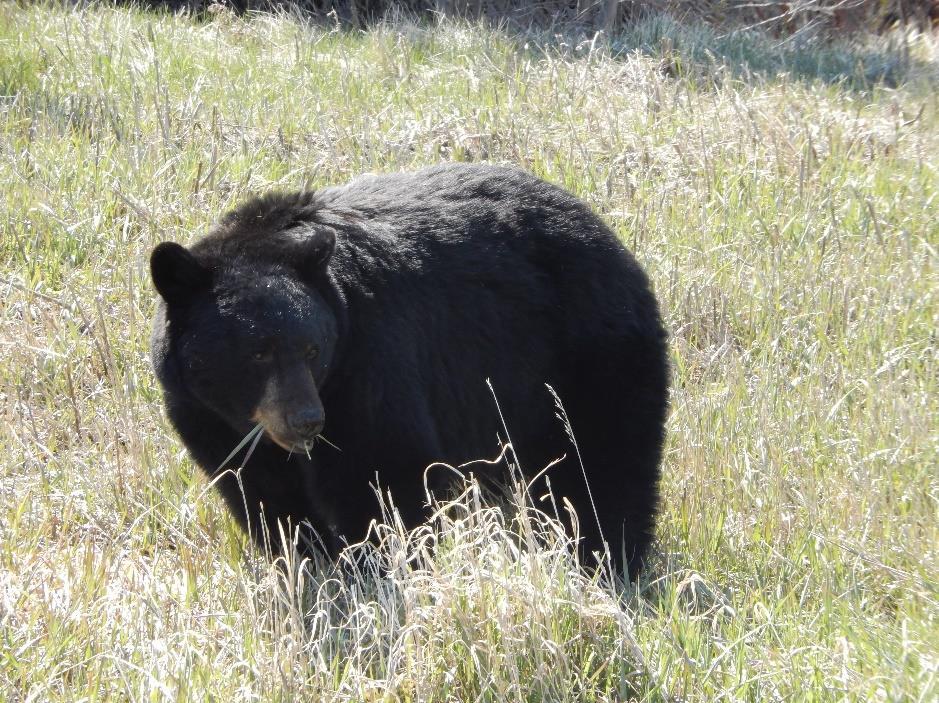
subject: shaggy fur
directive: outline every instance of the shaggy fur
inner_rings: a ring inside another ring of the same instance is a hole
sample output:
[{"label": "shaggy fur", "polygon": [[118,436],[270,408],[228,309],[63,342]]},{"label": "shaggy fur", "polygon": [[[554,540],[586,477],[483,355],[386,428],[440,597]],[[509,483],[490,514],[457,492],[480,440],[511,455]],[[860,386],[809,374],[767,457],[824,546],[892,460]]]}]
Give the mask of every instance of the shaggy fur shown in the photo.
[{"label": "shaggy fur", "polygon": [[[413,525],[424,517],[423,470],[434,461],[458,463],[496,455],[502,426],[485,379],[491,379],[522,469],[532,475],[563,454],[569,457],[548,471],[552,490],[577,507],[585,551],[602,551],[601,534],[635,574],[654,530],[668,381],[665,335],[647,277],[613,233],[574,196],[520,171],[489,166],[446,165],[410,173],[361,177],[344,186],[303,193],[265,195],[227,214],[211,232],[188,249],[168,242],[155,248],[151,261],[154,282],[162,297],[155,324],[152,355],[170,419],[198,464],[210,475],[257,421],[266,434],[242,473],[243,492],[230,474],[216,484],[239,521],[258,538],[266,526],[277,547],[275,520],[309,521],[333,554],[343,542],[361,539],[378,508],[370,482],[389,489],[406,523]],[[599,521],[598,526],[575,453],[558,419],[546,382],[560,394],[576,436]],[[314,438],[320,431],[336,448]]]}]

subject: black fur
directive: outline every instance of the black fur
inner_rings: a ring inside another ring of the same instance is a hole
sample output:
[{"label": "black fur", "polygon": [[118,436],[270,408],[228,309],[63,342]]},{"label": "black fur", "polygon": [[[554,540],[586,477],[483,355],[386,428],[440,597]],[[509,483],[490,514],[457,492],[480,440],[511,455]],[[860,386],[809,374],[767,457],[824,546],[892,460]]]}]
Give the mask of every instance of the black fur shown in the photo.
[{"label": "black fur", "polygon": [[569,458],[548,472],[553,490],[577,507],[586,550],[601,550],[602,543],[581,472],[544,384],[552,384],[565,404],[583,459],[602,531],[616,557],[623,548],[632,574],[640,564],[653,533],[668,382],[665,333],[646,276],[612,232],[574,196],[518,170],[487,166],[446,165],[404,174],[361,177],[345,186],[309,193],[265,195],[234,210],[185,254],[161,244],[153,253],[152,270],[157,290],[164,294],[154,329],[153,358],[171,420],[199,465],[211,475],[259,417],[284,447],[307,441],[325,410],[324,436],[341,451],[321,442],[291,454],[270,440],[261,443],[242,474],[245,499],[231,476],[217,484],[241,524],[260,534],[259,503],[276,544],[275,519],[309,520],[334,554],[342,539],[359,540],[378,510],[370,481],[389,487],[405,521],[413,525],[424,516],[422,477],[425,466],[439,460],[454,464],[495,455],[502,428],[485,380],[492,379],[521,466],[531,475],[565,453]]}]

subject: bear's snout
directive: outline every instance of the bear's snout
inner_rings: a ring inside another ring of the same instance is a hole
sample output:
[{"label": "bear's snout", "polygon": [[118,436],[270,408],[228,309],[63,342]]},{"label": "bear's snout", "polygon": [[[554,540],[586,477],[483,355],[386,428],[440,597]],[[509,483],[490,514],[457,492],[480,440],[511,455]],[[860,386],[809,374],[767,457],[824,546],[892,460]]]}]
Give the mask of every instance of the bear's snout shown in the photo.
[{"label": "bear's snout", "polygon": [[310,440],[317,436],[322,432],[325,422],[325,414],[322,408],[307,407],[288,414],[287,419],[288,425],[292,431],[306,440]]}]

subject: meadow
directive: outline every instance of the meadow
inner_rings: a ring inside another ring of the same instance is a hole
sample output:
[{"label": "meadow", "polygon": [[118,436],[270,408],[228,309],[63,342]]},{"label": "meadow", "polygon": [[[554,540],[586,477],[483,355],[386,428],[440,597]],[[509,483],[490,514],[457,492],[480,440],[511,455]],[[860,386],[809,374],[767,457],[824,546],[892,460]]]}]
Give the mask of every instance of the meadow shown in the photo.
[{"label": "meadow", "polygon": [[[262,701],[931,701],[939,695],[939,44],[928,35],[856,36],[850,44],[780,38],[650,17],[612,38],[510,32],[467,22],[418,23],[401,18],[354,31],[282,15],[188,17],[109,7],[0,3],[0,699],[8,701],[193,700]],[[483,500],[467,466],[465,492],[439,507],[429,524],[407,534],[386,510],[373,544],[351,549],[344,570],[290,560],[276,568],[249,547],[168,426],[148,360],[149,321],[155,300],[146,264],[159,240],[192,241],[223,211],[256,191],[338,184],[364,172],[400,170],[449,160],[516,164],[572,190],[609,222],[651,275],[670,331],[673,379],[660,525],[652,562],[636,586],[578,568],[554,520],[533,513],[523,521]]]}]

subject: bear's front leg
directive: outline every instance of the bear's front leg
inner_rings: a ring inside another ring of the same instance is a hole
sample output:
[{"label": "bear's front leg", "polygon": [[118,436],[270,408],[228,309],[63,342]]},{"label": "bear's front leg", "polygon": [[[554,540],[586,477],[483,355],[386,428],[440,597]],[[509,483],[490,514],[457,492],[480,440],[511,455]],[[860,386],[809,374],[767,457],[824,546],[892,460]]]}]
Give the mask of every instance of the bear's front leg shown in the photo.
[{"label": "bear's front leg", "polygon": [[222,462],[243,438],[210,412],[188,403],[176,401],[168,404],[169,417],[187,448],[222,496],[239,524],[258,546],[276,555],[285,552],[281,532],[290,541],[300,529],[297,549],[301,554],[310,555],[313,548],[321,548],[331,557],[335,557],[342,545],[331,516],[316,491],[316,472],[313,462],[304,455],[291,454],[264,439],[256,445],[248,460],[244,463],[245,448],[222,467]]}]

